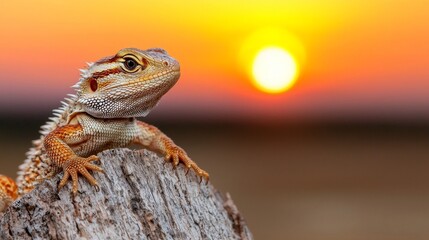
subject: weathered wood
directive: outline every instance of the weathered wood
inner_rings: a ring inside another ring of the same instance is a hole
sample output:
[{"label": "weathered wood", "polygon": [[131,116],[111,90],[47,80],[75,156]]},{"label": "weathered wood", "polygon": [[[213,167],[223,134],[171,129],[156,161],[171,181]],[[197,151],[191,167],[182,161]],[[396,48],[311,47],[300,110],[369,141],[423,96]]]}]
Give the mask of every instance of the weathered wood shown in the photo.
[{"label": "weathered wood", "polygon": [[74,198],[70,192],[71,183],[57,193],[57,186],[60,180],[61,174],[40,184],[31,192],[12,204],[0,218],[0,239],[253,239],[251,234],[230,197],[223,198],[219,192],[210,184],[200,183],[196,175],[191,170],[187,176],[182,163],[174,170],[171,164],[164,164],[164,158],[146,150],[134,151],[127,149],[108,150],[99,154],[101,161],[100,165],[106,173],[93,173],[100,185],[98,191],[80,177],[79,184],[79,192]]}]

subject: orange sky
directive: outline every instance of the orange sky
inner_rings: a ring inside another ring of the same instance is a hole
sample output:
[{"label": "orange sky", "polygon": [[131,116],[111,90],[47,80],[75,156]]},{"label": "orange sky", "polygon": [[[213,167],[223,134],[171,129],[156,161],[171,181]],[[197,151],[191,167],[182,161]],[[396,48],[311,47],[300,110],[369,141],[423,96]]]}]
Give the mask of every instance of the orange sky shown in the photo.
[{"label": "orange sky", "polygon": [[[352,0],[348,1],[332,0],[319,1],[303,0],[276,1],[272,0],[256,1],[191,1],[1,1],[0,22],[0,114],[42,109],[47,105],[55,107],[65,94],[73,91],[68,87],[78,80],[78,68],[83,67],[86,61],[94,61],[104,56],[113,54],[122,47],[162,47],[180,61],[183,73],[180,81],[165,97],[154,114],[159,116],[233,118],[273,118],[277,119],[324,118],[368,118],[429,119],[429,7],[429,1],[376,0],[372,1]],[[248,73],[240,61],[239,55],[244,42],[255,32],[272,26],[292,34],[301,42],[305,49],[306,59],[296,85],[288,92],[278,95],[270,95],[261,92],[252,86]]]}]

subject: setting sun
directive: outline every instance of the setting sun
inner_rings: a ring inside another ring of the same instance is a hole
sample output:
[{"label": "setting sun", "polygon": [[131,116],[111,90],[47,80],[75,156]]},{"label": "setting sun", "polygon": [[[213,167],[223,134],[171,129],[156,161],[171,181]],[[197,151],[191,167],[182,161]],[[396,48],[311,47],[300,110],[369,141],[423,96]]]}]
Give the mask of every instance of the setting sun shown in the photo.
[{"label": "setting sun", "polygon": [[250,34],[242,43],[240,48],[239,57],[243,72],[248,76],[250,81],[259,91],[274,94],[282,93],[290,89],[297,80],[298,76],[305,66],[306,60],[306,53],[305,48],[301,41],[292,33],[284,29],[275,27],[268,27],[257,30]]},{"label": "setting sun", "polygon": [[272,93],[280,93],[285,91],[291,88],[295,82],[298,74],[298,67],[296,62],[292,55],[288,52],[282,48],[278,47],[267,47],[258,52],[254,60],[252,67],[252,72],[255,86],[259,89],[265,92]]}]

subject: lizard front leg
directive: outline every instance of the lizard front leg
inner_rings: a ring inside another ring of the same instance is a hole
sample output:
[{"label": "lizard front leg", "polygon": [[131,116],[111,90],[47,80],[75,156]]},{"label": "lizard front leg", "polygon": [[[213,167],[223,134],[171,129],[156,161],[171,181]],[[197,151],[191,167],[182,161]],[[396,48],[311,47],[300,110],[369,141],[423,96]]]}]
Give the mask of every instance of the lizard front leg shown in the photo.
[{"label": "lizard front leg", "polygon": [[90,139],[85,135],[82,126],[78,124],[74,125],[67,125],[56,129],[47,135],[44,140],[44,146],[49,157],[55,165],[62,168],[64,172],[64,175],[59,185],[59,189],[65,185],[71,175],[72,181],[72,190],[73,194],[76,194],[78,187],[78,173],[82,174],[91,184],[97,186],[97,182],[94,178],[87,170],[91,170],[103,172],[101,168],[91,163],[92,161],[99,160],[97,156],[93,155],[86,158],[76,155],[70,146],[77,147],[81,146]]},{"label": "lizard front leg", "polygon": [[17,199],[18,195],[18,189],[16,183],[10,178],[6,176],[2,175],[0,175],[0,212],[1,212],[9,206],[13,201]]},{"label": "lizard front leg", "polygon": [[208,182],[209,178],[209,174],[205,171],[200,168],[196,163],[189,158],[184,150],[178,146],[168,137],[164,134],[157,128],[153,126],[146,123],[139,121],[135,121],[138,129],[138,134],[133,138],[133,142],[142,145],[146,148],[160,153],[165,156],[166,161],[172,161],[173,166],[178,166],[179,162],[183,162],[185,166],[189,169],[193,169],[200,177],[205,178]]}]

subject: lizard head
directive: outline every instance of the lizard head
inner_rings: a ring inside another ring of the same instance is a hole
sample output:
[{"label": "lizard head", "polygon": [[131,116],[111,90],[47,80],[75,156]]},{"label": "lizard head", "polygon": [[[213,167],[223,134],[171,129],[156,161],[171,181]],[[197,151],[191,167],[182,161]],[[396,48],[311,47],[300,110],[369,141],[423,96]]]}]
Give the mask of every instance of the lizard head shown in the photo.
[{"label": "lizard head", "polygon": [[160,99],[177,81],[180,75],[180,67],[178,62],[167,54],[165,50],[157,48],[142,50],[131,48],[126,48],[121,50],[114,56],[104,58],[94,63],[89,65],[88,69],[83,71],[79,83],[74,86],[77,90],[77,101],[88,114],[99,118],[136,117],[145,116],[157,104]]}]

